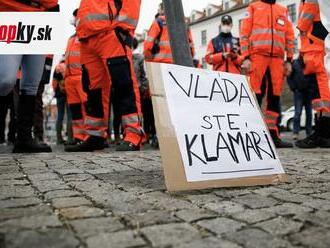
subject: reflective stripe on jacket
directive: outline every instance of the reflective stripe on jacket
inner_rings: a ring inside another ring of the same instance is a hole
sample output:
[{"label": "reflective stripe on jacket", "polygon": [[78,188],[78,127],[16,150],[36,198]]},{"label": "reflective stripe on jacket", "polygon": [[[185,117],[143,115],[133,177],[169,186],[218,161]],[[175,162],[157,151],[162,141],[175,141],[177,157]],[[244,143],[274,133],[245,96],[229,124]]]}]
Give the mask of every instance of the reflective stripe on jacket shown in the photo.
[{"label": "reflective stripe on jacket", "polygon": [[260,1],[251,3],[248,7],[246,14],[243,20],[240,32],[241,48],[241,52],[244,57],[246,57],[252,54],[258,54],[277,57],[284,57],[286,53],[288,58],[292,58],[294,53],[294,33],[292,24],[288,17],[288,12],[286,8],[278,4],[270,4]]},{"label": "reflective stripe on jacket", "polygon": [[[166,20],[165,16],[159,16],[152,24],[148,32],[147,37],[144,43],[144,52],[145,60],[148,61],[168,63],[173,63],[172,53]],[[189,44],[192,55],[194,58],[195,51],[192,36],[190,29],[187,30],[188,40]],[[159,46],[159,51],[155,54],[151,53],[155,44],[157,41]]]},{"label": "reflective stripe on jacket", "polygon": [[75,35],[74,35],[69,39],[65,55],[65,59],[66,69],[65,76],[68,77],[68,76],[81,75],[82,73],[80,58],[80,43],[77,36]]},{"label": "reflective stripe on jacket", "polygon": [[141,0],[81,0],[81,1],[78,13],[77,34],[80,39],[87,38],[94,35],[107,30],[112,30],[118,27],[130,32],[133,33],[138,23],[140,10]]},{"label": "reflective stripe on jacket", "polygon": [[301,31],[307,33],[307,35],[301,37],[301,52],[318,51],[324,51],[324,44],[323,40],[324,40],[328,33],[324,27],[321,22],[319,5],[317,0],[306,0],[302,1],[299,7],[299,16],[297,28]]}]

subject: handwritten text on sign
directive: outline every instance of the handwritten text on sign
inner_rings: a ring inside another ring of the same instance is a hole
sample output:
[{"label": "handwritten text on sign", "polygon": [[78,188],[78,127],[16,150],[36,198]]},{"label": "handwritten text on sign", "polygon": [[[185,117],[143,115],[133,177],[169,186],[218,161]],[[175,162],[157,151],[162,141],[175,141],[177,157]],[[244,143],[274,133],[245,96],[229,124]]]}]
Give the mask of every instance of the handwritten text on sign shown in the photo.
[{"label": "handwritten text on sign", "polygon": [[171,120],[176,132],[188,182],[210,180],[246,177],[277,174],[284,173],[273,144],[248,84],[247,79],[241,75],[230,74],[164,64],[162,70],[166,95],[169,106]]}]

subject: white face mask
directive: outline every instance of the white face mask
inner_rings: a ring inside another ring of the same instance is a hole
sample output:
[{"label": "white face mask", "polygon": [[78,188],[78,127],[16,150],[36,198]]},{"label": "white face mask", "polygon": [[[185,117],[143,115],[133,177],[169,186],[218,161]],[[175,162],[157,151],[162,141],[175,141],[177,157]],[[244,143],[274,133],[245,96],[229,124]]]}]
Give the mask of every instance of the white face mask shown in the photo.
[{"label": "white face mask", "polygon": [[75,17],[72,17],[70,20],[70,24],[74,26],[75,27],[76,27],[77,21]]},{"label": "white face mask", "polygon": [[223,33],[230,33],[232,29],[233,28],[229,25],[222,25],[221,30]]}]

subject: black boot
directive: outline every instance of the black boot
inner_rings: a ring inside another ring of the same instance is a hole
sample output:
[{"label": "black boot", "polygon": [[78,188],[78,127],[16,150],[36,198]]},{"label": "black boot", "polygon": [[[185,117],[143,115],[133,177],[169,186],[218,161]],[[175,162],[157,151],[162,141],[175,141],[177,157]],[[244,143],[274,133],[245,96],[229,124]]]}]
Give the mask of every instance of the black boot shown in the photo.
[{"label": "black boot", "polygon": [[51,148],[47,145],[42,145],[35,143],[32,137],[33,114],[35,106],[35,96],[29,96],[23,94],[19,96],[18,112],[17,127],[17,140],[13,149],[13,153],[33,153],[52,152]]},{"label": "black boot", "polygon": [[62,133],[63,127],[63,126],[62,122],[57,121],[56,124],[56,129],[57,143],[56,141],[57,145],[62,145],[66,142],[63,139]]},{"label": "black boot", "polygon": [[65,151],[68,152],[91,152],[97,150],[102,150],[106,147],[104,145],[105,139],[101,137],[94,136],[90,136],[87,140],[77,145],[73,146],[69,145],[65,147]]},{"label": "black boot", "polygon": [[330,148],[330,117],[328,117],[322,116],[319,121],[319,147],[324,148]]},{"label": "black boot", "polygon": [[302,140],[297,141],[295,144],[298,148],[307,149],[311,149],[316,148],[319,146],[320,140],[320,135],[319,137],[320,130],[321,118],[318,118],[316,115],[315,120],[315,131],[309,136]]},{"label": "black boot", "polygon": [[117,151],[138,151],[140,150],[140,146],[137,146],[130,142],[126,141],[123,141],[117,145],[116,150]]},{"label": "black boot", "polygon": [[293,146],[293,144],[288,142],[286,142],[282,140],[278,137],[277,132],[274,130],[270,130],[270,133],[276,148],[292,148]]}]

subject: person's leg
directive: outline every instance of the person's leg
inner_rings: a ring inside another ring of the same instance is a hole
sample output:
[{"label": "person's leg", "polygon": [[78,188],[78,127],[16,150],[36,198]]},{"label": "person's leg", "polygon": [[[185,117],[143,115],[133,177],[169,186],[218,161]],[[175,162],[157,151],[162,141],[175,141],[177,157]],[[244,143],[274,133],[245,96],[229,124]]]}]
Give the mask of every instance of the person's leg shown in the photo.
[{"label": "person's leg", "polygon": [[41,83],[38,88],[37,94],[36,97],[36,101],[34,117],[33,129],[34,135],[34,139],[38,142],[43,142],[44,138],[44,130],[43,123],[44,119],[43,112],[43,95],[45,87],[44,84]]},{"label": "person's leg", "polygon": [[65,97],[65,103],[66,119],[67,123],[66,124],[67,144],[75,144],[74,135],[73,136],[72,119],[72,113],[67,102],[67,100]]},{"label": "person's leg", "polygon": [[[110,81],[108,76],[106,67],[101,57],[96,49],[101,46],[99,36],[104,34],[100,34],[100,35],[90,38],[86,41],[81,43],[81,59],[83,72],[82,77],[84,91],[87,93],[87,104],[85,124],[85,129],[88,136],[88,139],[76,146],[70,146],[66,147],[65,151],[70,152],[81,152],[105,149],[105,141],[108,136],[109,106],[110,86]],[[111,39],[103,42],[111,43]]]},{"label": "person's leg", "polygon": [[265,115],[265,119],[269,129],[270,133],[277,148],[290,148],[294,146],[291,143],[285,142],[280,139],[280,135],[278,123],[278,119],[281,113],[280,98],[282,91],[284,83],[284,60],[281,58],[271,58],[271,61],[268,73],[267,72],[268,77],[267,100]]},{"label": "person's leg", "polygon": [[84,105],[87,100],[87,95],[83,92],[81,82],[81,77],[79,76],[71,76],[67,78],[66,77],[65,84],[67,99],[68,106],[70,110],[72,119],[72,123],[73,137],[78,141],[83,141],[86,139],[87,135],[86,135],[84,126],[85,114]]},{"label": "person's leg", "polygon": [[45,63],[45,56],[43,55],[24,55],[22,59],[22,77],[20,83],[20,90],[21,94],[23,94],[31,96],[36,96],[37,94],[39,85],[42,77],[44,65]]},{"label": "person's leg", "polygon": [[8,105],[9,107],[8,100],[8,96],[0,96],[0,144],[5,143],[5,139],[6,123],[6,118],[8,111]]},{"label": "person's leg", "polygon": [[65,112],[65,97],[58,97],[56,103],[57,101],[57,114],[56,129],[57,143],[58,145],[63,144],[64,144],[64,142],[62,134],[63,127],[63,123]]},{"label": "person's leg", "polygon": [[294,99],[295,111],[294,118],[293,129],[293,133],[296,135],[298,135],[300,131],[301,116],[303,105],[303,94],[298,90],[297,89],[294,93]]},{"label": "person's leg", "polygon": [[8,100],[9,102],[10,118],[9,126],[8,139],[7,139],[9,144],[14,144],[14,143],[16,140],[16,114],[14,100],[14,91],[10,94],[10,98]]},{"label": "person's leg", "polygon": [[150,114],[149,112],[150,124],[150,133],[153,137],[154,136],[156,135],[156,131],[155,122],[153,109],[152,100],[150,97],[148,101],[149,102]]},{"label": "person's leg", "polygon": [[7,96],[13,89],[15,85],[17,77],[17,73],[22,60],[22,55],[0,55],[0,96]]},{"label": "person's leg", "polygon": [[309,136],[312,134],[312,123],[313,115],[311,99],[311,93],[310,89],[306,89],[304,92],[304,98],[303,96],[304,102],[304,104],[306,116],[306,123],[305,127],[306,131],[306,135]]},{"label": "person's leg", "polygon": [[150,135],[150,127],[149,123],[148,106],[147,99],[143,98],[142,100],[141,98],[141,107],[143,118],[143,126],[146,136],[146,141],[149,141]]},{"label": "person's leg", "polygon": [[314,148],[319,147],[330,148],[330,97],[329,80],[324,66],[324,62],[323,58],[324,54],[323,52],[311,52],[304,55],[304,59],[310,63],[305,66],[304,73],[306,74],[311,71],[316,74],[316,80],[312,80],[311,85],[313,85],[313,92],[312,103],[313,109],[317,112],[317,116],[315,122],[315,132],[309,136],[305,139],[297,142],[296,145],[301,148]]},{"label": "person's leg", "polygon": [[20,84],[20,91],[18,111],[17,130],[17,140],[15,144],[13,152],[18,153],[51,152],[51,148],[44,144],[39,144],[34,142],[32,138],[32,132],[33,120],[35,109],[35,101],[39,83],[41,79],[45,58],[43,55],[24,55],[22,61],[22,78]]},{"label": "person's leg", "polygon": [[[144,137],[144,132],[141,126],[140,115],[141,113],[140,98],[137,81],[134,70],[132,59],[132,52],[130,48],[119,42],[115,32],[109,32],[104,37],[100,37],[100,42],[104,45],[100,47],[100,54],[102,54],[103,62],[107,69],[108,76],[110,79],[117,95],[116,99],[119,101],[117,106],[120,108],[120,113],[122,117],[122,127],[124,131],[124,141],[117,148],[118,151],[127,150],[138,150]],[[114,42],[109,43],[109,39]]]},{"label": "person's leg", "polygon": [[251,55],[252,68],[250,78],[250,84],[252,89],[256,95],[259,105],[261,106],[263,98],[265,93],[266,87],[266,81],[267,81],[265,77],[266,69],[268,68],[270,61],[269,57],[260,55],[253,55],[252,57]]}]

